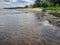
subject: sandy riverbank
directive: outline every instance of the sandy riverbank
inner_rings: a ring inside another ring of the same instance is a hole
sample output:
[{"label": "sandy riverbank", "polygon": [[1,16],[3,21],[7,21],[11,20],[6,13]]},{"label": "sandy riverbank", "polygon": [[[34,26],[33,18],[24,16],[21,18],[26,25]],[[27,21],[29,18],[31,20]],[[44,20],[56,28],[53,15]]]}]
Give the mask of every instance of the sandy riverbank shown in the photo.
[{"label": "sandy riverbank", "polygon": [[40,8],[26,8],[24,9],[16,9],[18,10],[29,11],[38,12],[43,10]]},{"label": "sandy riverbank", "polygon": [[25,11],[30,11],[37,12],[41,12],[43,10],[40,8],[22,8],[18,9],[4,9],[7,10],[14,10]]}]

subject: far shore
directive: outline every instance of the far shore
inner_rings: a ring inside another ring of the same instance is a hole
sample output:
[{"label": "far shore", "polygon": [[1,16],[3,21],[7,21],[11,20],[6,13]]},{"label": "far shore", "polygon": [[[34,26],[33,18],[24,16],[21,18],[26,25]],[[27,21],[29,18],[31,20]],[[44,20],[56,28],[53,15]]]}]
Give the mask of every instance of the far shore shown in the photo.
[{"label": "far shore", "polygon": [[[40,8],[21,8],[19,9],[20,8],[14,10],[25,11],[30,11],[37,12],[41,12],[43,10]],[[8,8],[6,8],[9,10],[12,10]]]}]

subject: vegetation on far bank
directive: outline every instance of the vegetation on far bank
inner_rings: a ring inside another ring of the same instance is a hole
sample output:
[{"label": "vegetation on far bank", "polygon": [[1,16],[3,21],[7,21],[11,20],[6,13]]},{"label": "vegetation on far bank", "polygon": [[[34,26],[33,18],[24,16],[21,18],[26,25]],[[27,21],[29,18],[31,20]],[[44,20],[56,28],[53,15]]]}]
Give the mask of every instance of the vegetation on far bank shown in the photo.
[{"label": "vegetation on far bank", "polygon": [[25,7],[10,7],[8,8],[3,8],[6,9],[23,9]]},{"label": "vegetation on far bank", "polygon": [[60,0],[36,0],[34,4],[29,6],[27,4],[26,8],[30,8],[28,7],[33,8],[41,8],[41,6],[43,10],[60,10]]},{"label": "vegetation on far bank", "polygon": [[34,8],[39,7],[55,7],[60,6],[60,0],[36,0],[34,4],[33,5]]}]

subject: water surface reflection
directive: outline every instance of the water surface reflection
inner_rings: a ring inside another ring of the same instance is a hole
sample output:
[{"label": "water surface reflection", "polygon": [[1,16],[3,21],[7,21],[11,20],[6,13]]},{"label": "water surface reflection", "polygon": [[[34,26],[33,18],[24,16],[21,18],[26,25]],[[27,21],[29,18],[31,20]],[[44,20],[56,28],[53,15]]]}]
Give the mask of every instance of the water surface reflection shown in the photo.
[{"label": "water surface reflection", "polygon": [[[60,32],[60,28],[55,25],[52,24],[55,23],[53,24],[57,24],[55,22],[57,21],[55,20],[60,20],[60,19],[54,19],[54,21],[51,20],[55,17],[53,15],[52,18],[50,18],[51,16],[48,14],[47,16],[47,12],[45,16],[44,13],[38,13],[30,12],[26,11],[28,12],[26,13],[22,11],[20,11],[12,10],[14,11],[10,10],[8,10],[9,13],[7,15],[7,11],[6,9],[5,11],[3,10],[1,14],[0,12],[0,45],[60,45],[60,34],[59,36]],[[12,11],[12,13],[10,12],[11,11]],[[6,15],[4,15],[5,13]],[[21,13],[22,12],[24,13]]]}]

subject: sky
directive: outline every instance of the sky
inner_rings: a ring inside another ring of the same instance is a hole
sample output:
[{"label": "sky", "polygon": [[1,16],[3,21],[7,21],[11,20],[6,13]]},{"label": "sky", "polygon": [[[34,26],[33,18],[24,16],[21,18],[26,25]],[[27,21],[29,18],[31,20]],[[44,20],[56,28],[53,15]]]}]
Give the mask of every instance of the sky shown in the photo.
[{"label": "sky", "polygon": [[26,5],[34,4],[34,1],[36,0],[0,0],[0,8],[9,7],[24,7]]}]

